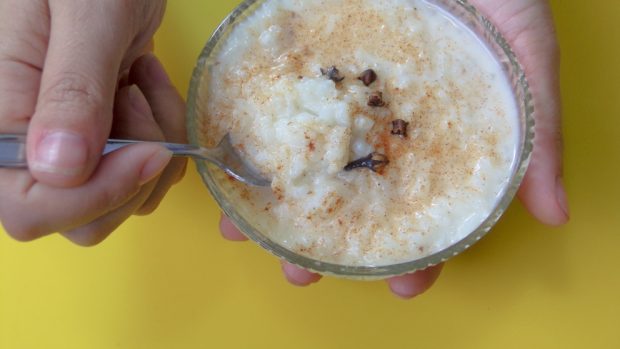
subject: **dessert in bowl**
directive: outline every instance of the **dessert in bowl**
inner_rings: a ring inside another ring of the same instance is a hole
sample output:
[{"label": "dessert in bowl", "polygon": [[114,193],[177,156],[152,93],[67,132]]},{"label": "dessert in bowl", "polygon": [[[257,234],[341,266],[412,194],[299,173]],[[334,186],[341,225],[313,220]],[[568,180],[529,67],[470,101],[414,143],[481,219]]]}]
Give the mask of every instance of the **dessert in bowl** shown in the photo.
[{"label": "dessert in bowl", "polygon": [[526,170],[532,148],[533,124],[531,100],[524,74],[512,51],[494,27],[465,1],[437,0],[259,0],[243,2],[221,25],[202,51],[190,88],[188,128],[191,143],[211,147],[229,132],[236,149],[252,167],[273,181],[268,189],[241,185],[213,166],[198,162],[199,172],[220,206],[243,233],[279,257],[315,272],[357,278],[379,278],[415,271],[441,262],[465,250],[489,231],[509,205]]}]

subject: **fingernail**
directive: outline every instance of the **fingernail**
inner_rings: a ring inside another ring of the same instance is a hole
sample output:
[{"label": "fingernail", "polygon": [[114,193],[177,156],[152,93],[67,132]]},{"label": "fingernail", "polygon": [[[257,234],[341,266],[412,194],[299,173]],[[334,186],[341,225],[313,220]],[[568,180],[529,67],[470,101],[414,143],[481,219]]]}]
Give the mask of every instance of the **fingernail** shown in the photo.
[{"label": "fingernail", "polygon": [[88,155],[88,145],[82,136],[72,133],[64,131],[53,131],[45,135],[39,142],[36,147],[35,158],[30,164],[31,169],[38,171],[62,175],[63,176],[74,176],[82,173],[86,166]]},{"label": "fingernail", "polygon": [[139,184],[143,185],[149,182],[160,174],[168,164],[170,161],[172,156],[172,152],[166,149],[162,149],[152,156],[146,163],[141,171]]},{"label": "fingernail", "polygon": [[137,85],[131,85],[128,92],[130,104],[134,110],[138,113],[142,115],[150,118],[152,114],[151,111],[150,106],[144,95]]},{"label": "fingernail", "polygon": [[149,61],[148,66],[148,70],[149,76],[158,82],[162,84],[171,84],[170,79],[166,71],[161,63],[155,55],[149,53],[147,54]]},{"label": "fingernail", "polygon": [[558,177],[556,180],[556,193],[557,201],[560,207],[563,211],[565,213],[566,217],[570,217],[570,212],[567,195],[565,189],[562,177]]}]

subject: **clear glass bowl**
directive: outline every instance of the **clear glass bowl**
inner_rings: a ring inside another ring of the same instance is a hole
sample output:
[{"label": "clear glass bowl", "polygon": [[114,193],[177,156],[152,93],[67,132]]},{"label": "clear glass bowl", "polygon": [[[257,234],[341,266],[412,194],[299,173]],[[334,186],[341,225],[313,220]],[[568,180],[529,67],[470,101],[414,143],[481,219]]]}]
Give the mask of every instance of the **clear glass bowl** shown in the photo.
[{"label": "clear glass bowl", "polygon": [[[408,273],[441,263],[462,252],[478,241],[493,227],[510,204],[520,185],[528,166],[533,146],[534,130],[533,107],[531,95],[523,70],[511,48],[492,23],[485,18],[470,4],[465,0],[426,0],[430,3],[440,6],[470,28],[488,46],[502,66],[511,83],[520,118],[517,157],[513,165],[511,178],[495,208],[481,225],[460,241],[434,254],[418,259],[402,263],[383,266],[351,266],[328,263],[310,258],[291,251],[273,241],[265,234],[254,227],[240,214],[226,189],[219,185],[214,176],[220,170],[214,166],[201,161],[197,162],[198,171],[213,196],[224,212],[245,235],[276,256],[301,267],[322,274],[359,279],[378,279]],[[204,112],[203,90],[208,85],[206,81],[211,60],[218,52],[221,43],[225,40],[237,23],[241,22],[266,0],[247,0],[242,3],[223,21],[209,40],[201,53],[194,71],[188,96],[188,109],[187,128],[190,142],[200,146],[200,119]]]}]

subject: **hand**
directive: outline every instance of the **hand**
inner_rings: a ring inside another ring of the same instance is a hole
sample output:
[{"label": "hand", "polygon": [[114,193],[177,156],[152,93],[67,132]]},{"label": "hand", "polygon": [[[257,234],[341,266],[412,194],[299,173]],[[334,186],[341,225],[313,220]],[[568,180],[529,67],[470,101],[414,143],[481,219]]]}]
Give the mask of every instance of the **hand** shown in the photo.
[{"label": "hand", "polygon": [[[27,146],[29,170],[0,169],[0,219],[6,231],[18,240],[30,240],[58,231],[79,245],[97,244],[133,213],[148,213],[154,209],[166,191],[183,173],[185,161],[171,160],[171,153],[159,146],[135,144],[102,158],[100,154],[108,137],[184,142],[183,103],[168,79],[161,65],[151,54],[135,61],[150,49],[152,36],[161,21],[165,0],[122,1],[118,0],[49,0],[0,0],[0,133],[28,133]],[[138,86],[116,88],[122,78]]]},{"label": "hand", "polygon": [[519,197],[530,213],[543,223],[554,226],[565,224],[569,218],[568,202],[563,183],[561,112],[561,104],[559,79],[560,54],[550,7],[547,0],[469,0],[473,5],[477,7],[496,24],[515,52],[525,71],[534,100],[535,117],[536,121],[534,149],[531,163],[519,192]]},{"label": "hand", "polygon": [[[568,204],[562,181],[562,146],[560,121],[561,113],[559,83],[559,51],[549,4],[544,0],[468,0],[494,23],[512,46],[526,73],[534,99],[536,126],[536,135],[532,161],[519,192],[519,197],[531,214],[544,223],[550,225],[562,225],[569,219]],[[412,298],[426,291],[439,276],[442,266],[440,265],[407,275],[388,279],[387,282],[393,293],[403,298]],[[320,276],[283,262],[283,273],[292,284],[303,286],[319,281]],[[237,241],[247,239],[224,217],[221,223],[221,230],[225,238]]]}]

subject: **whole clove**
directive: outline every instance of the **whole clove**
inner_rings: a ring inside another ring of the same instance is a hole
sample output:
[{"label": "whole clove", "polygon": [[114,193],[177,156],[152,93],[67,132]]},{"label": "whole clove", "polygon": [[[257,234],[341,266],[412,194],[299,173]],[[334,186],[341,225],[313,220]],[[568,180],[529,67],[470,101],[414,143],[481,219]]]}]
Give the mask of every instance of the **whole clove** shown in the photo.
[{"label": "whole clove", "polygon": [[371,94],[368,99],[368,106],[373,107],[382,107],[386,105],[385,101],[383,99],[383,93],[379,91],[378,91]]},{"label": "whole clove", "polygon": [[365,71],[357,78],[360,80],[364,83],[365,86],[369,86],[374,82],[376,81],[377,77],[377,75],[374,70],[370,69],[369,69]]},{"label": "whole clove", "polygon": [[397,119],[397,120],[392,121],[392,127],[391,134],[394,135],[401,136],[399,137],[406,138],[407,136],[407,128],[409,124],[409,123],[401,119]]},{"label": "whole clove", "polygon": [[353,161],[346,165],[344,169],[346,171],[350,171],[354,169],[361,168],[367,168],[375,172],[381,171],[389,162],[387,156],[379,153],[373,152],[367,156]]},{"label": "whole clove", "polygon": [[340,71],[334,66],[328,68],[327,69],[321,68],[321,71],[322,75],[329,77],[328,78],[336,83],[343,81],[345,77],[341,75]]}]

